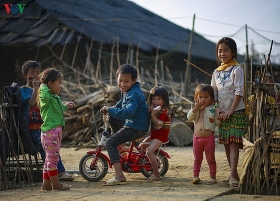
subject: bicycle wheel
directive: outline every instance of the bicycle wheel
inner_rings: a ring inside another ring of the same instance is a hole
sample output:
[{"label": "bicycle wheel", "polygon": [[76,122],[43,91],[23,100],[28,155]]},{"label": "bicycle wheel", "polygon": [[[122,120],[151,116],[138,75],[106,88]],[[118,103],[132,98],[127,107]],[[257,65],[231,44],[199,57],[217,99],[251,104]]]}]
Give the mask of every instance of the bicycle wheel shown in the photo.
[{"label": "bicycle wheel", "polygon": [[[156,151],[154,154],[156,156],[158,164],[158,169],[160,173],[161,176],[164,176],[167,172],[169,168],[169,163],[167,158],[163,154]],[[148,178],[149,177],[152,175],[152,168],[147,169],[145,168],[141,168],[141,172],[144,176]],[[143,158],[141,158],[140,163],[141,164],[150,164],[150,163],[149,159]]]},{"label": "bicycle wheel", "polygon": [[95,166],[91,166],[91,164],[94,158],[95,158],[95,154],[91,155],[89,154],[85,154],[80,161],[79,166],[79,171],[83,178],[88,181],[93,182],[99,181],[104,178],[108,171],[108,164],[106,159],[101,155],[98,156],[96,162],[97,163],[93,165]]}]

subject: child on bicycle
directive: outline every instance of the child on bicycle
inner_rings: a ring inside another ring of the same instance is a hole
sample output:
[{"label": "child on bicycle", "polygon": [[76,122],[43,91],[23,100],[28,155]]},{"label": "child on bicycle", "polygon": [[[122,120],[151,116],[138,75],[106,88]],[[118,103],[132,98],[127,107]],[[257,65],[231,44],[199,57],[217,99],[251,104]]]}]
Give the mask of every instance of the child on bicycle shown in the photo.
[{"label": "child on bicycle", "polygon": [[[164,87],[160,86],[154,86],[150,91],[148,100],[149,108],[151,119],[151,135],[148,137],[138,146],[145,150],[146,148],[147,154],[153,169],[153,174],[147,179],[150,181],[155,181],[161,179],[160,174],[158,170],[158,166],[157,159],[154,154],[155,150],[159,148],[162,143],[168,143],[168,135],[170,130],[171,118],[171,113],[169,109],[169,96],[167,91]],[[147,142],[150,142],[148,146]]]},{"label": "child on bicycle", "polygon": [[199,175],[203,158],[203,152],[205,152],[206,159],[210,170],[210,178],[206,184],[217,184],[216,177],[216,171],[215,148],[215,143],[214,134],[216,125],[220,125],[220,121],[216,120],[216,116],[214,102],[214,90],[211,85],[205,84],[199,84],[195,90],[194,98],[195,104],[193,108],[191,108],[187,115],[187,117],[190,121],[194,121],[193,149],[194,159],[194,165],[193,169],[194,177],[192,181],[193,184],[197,184],[201,182]]},{"label": "child on bicycle", "polygon": [[139,138],[144,136],[147,132],[149,128],[149,123],[150,121],[147,103],[144,95],[140,88],[140,83],[136,81],[138,74],[137,68],[129,64],[122,64],[118,69],[116,73],[117,81],[122,94],[120,101],[116,105],[111,107],[105,106],[101,107],[101,112],[109,114],[109,124],[114,127],[114,125],[119,123],[120,121],[124,121],[123,125],[117,132],[112,128],[115,133],[108,138],[106,142],[106,147],[109,157],[114,168],[115,173],[114,177],[106,181],[103,185],[108,185],[108,186],[124,184],[126,183],[126,178],[122,171],[122,167],[120,161],[119,150],[118,152],[117,146],[124,143],[129,141],[133,141]]}]

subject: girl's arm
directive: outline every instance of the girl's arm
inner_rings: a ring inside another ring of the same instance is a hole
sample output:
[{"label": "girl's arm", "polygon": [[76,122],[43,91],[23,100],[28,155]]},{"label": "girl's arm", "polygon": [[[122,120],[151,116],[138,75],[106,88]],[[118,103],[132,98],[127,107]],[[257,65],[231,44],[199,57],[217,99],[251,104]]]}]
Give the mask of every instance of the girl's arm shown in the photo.
[{"label": "girl's arm", "polygon": [[[158,111],[151,109],[151,120],[155,125],[157,129],[161,129],[165,124],[170,124],[171,122],[171,118],[169,110],[167,108],[163,108],[159,111]],[[160,113],[157,118],[156,114],[159,112]],[[153,107],[152,105],[151,107]]]},{"label": "girl's arm", "polygon": [[50,98],[50,91],[48,87],[46,86],[48,85],[42,84],[41,85],[39,91],[39,93],[40,101],[44,104],[48,102]]},{"label": "girl's arm", "polygon": [[160,119],[159,120],[156,116],[156,114],[159,112],[152,109],[151,112],[151,121],[155,124],[158,129],[162,128],[164,123],[164,121],[160,120],[161,118],[160,117],[162,116],[161,113],[159,117]]},{"label": "girl's arm", "polygon": [[233,102],[229,110],[222,114],[221,115],[222,119],[224,120],[229,118],[233,113],[234,112],[237,105],[243,97],[241,96],[235,95]]},{"label": "girl's arm", "polygon": [[198,119],[199,111],[199,107],[200,109],[203,105],[202,103],[197,101],[198,100],[195,100],[195,104],[193,108],[193,104],[192,107],[188,113],[187,116],[188,120],[192,121],[196,121]]}]

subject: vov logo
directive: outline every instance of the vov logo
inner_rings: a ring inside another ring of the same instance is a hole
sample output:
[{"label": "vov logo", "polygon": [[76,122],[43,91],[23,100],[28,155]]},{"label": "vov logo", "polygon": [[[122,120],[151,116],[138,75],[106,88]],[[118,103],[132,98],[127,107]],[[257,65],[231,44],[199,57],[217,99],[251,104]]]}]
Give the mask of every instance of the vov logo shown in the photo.
[{"label": "vov logo", "polygon": [[22,14],[25,6],[27,4],[4,4],[4,6],[6,10],[7,14],[11,14],[10,13],[14,14],[18,14],[18,13]]}]

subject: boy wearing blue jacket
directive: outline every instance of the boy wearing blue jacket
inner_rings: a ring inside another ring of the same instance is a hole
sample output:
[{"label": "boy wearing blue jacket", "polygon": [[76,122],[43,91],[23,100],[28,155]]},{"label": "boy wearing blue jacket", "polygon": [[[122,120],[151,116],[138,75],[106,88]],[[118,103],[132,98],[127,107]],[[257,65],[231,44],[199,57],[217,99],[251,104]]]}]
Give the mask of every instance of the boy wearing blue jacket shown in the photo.
[{"label": "boy wearing blue jacket", "polygon": [[138,73],[136,67],[129,64],[122,64],[118,69],[116,73],[118,85],[122,93],[122,97],[116,105],[111,107],[104,106],[100,109],[104,113],[108,113],[111,119],[116,119],[116,121],[124,121],[122,128],[108,138],[106,142],[106,148],[109,156],[114,168],[115,172],[115,176],[104,183],[104,185],[118,185],[126,183],[126,179],[123,173],[120,161],[119,152],[117,146],[126,142],[135,140],[146,135],[149,128],[150,121],[150,117],[147,104],[146,99],[143,93],[140,88],[140,83],[136,81]]}]

